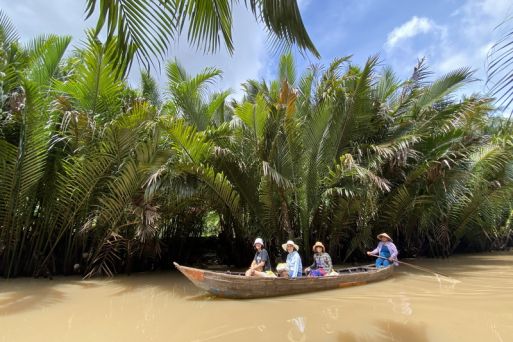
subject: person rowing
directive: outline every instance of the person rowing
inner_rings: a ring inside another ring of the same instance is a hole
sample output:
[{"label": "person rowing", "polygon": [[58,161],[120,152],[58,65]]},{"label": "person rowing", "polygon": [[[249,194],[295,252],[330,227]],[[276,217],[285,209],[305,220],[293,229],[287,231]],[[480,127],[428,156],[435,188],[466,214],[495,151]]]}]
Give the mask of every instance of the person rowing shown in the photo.
[{"label": "person rowing", "polygon": [[398,252],[397,248],[393,242],[392,238],[386,233],[382,233],[377,236],[377,239],[380,241],[375,249],[367,252],[367,255],[372,256],[378,256],[375,263],[377,268],[387,267],[393,263],[396,267],[398,264],[397,260]]}]

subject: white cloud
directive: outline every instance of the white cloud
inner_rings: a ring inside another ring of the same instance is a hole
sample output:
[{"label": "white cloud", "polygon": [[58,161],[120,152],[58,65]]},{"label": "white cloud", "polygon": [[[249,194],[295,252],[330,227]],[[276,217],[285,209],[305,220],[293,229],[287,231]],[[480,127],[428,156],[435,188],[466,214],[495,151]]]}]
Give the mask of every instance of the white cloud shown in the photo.
[{"label": "white cloud", "polygon": [[400,26],[393,29],[388,35],[386,46],[390,49],[397,45],[400,41],[414,37],[419,34],[424,34],[429,32],[433,30],[436,26],[433,21],[427,18],[414,16],[407,22]]},{"label": "white cloud", "polygon": [[459,27],[457,28],[460,34],[464,35],[468,40],[480,41],[486,37],[490,39],[494,31],[495,27],[505,20],[508,16],[512,14],[513,8],[513,3],[509,0],[467,0],[460,8],[453,13],[453,17],[459,21]]},{"label": "white cloud", "polygon": [[468,0],[451,15],[456,16],[460,15],[465,16],[469,18],[476,17],[490,17],[496,20],[505,19],[510,13],[513,8],[513,5],[510,0]]},{"label": "white cloud", "polygon": [[438,63],[433,66],[438,72],[445,73],[455,70],[462,67],[471,66],[472,64],[472,59],[464,53],[455,53],[447,56]]},{"label": "white cloud", "polygon": [[507,14],[511,11],[513,7],[513,3],[509,0],[484,0],[475,2],[483,9],[484,13],[497,19],[504,19]]},{"label": "white cloud", "polygon": [[[469,67],[476,71],[474,75],[481,82],[475,82],[464,88],[460,93],[465,93],[486,91],[485,83],[486,77],[485,67],[488,52],[495,41],[500,37],[500,32],[494,29],[506,18],[512,14],[513,4],[510,0],[467,0],[462,2],[458,9],[445,18],[437,17],[436,21],[426,18],[414,17],[406,23],[399,26],[389,33],[385,46],[385,51],[387,58],[397,70],[404,70],[413,65],[418,57],[419,51],[423,53],[436,77],[453,70],[463,67]],[[430,33],[421,38],[417,36],[425,33]],[[409,44],[404,44],[405,39],[410,39]]]},{"label": "white cloud", "polygon": [[452,65],[456,67],[467,66],[471,67],[476,71],[475,76],[482,81],[474,85],[470,90],[481,91],[486,91],[484,84],[486,78],[485,65],[487,61],[487,55],[494,42],[498,40],[501,34],[496,28],[501,23],[513,12],[513,3],[509,0],[467,0],[452,15],[452,25],[450,29],[451,34],[448,40],[439,46],[441,51],[438,60],[438,65],[442,71],[447,71],[446,68]]}]

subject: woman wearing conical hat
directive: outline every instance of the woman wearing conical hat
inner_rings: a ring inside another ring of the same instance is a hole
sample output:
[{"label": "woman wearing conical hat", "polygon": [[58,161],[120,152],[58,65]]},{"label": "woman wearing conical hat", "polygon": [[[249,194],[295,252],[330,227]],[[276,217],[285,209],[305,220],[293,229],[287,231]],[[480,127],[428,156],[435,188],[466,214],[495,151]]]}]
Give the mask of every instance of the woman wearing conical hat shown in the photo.
[{"label": "woman wearing conical hat", "polygon": [[368,255],[379,256],[376,260],[376,267],[379,268],[388,266],[392,264],[398,265],[397,261],[398,251],[392,239],[389,235],[385,233],[380,233],[377,237],[380,241],[375,249],[367,252]]},{"label": "woman wearing conical hat", "polygon": [[312,249],[314,253],[314,260],[313,264],[305,269],[305,273],[309,276],[315,277],[324,276],[330,274],[332,270],[332,262],[331,258],[328,253],[325,252],[325,248],[321,241],[317,241],[314,245]]}]

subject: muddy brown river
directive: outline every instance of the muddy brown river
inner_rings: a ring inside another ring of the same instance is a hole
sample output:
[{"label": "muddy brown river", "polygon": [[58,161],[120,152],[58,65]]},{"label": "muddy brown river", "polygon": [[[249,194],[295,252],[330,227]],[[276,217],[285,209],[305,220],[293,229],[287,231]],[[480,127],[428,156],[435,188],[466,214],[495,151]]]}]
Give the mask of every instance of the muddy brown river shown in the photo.
[{"label": "muddy brown river", "polygon": [[237,300],[221,299],[206,295],[177,272],[141,274],[85,281],[78,278],[58,277],[52,281],[44,279],[30,279],[0,280],[0,341],[198,341],[450,341],[513,341],[513,252],[458,256],[445,260],[405,260],[452,276],[455,280],[448,280],[405,266],[400,266],[393,277],[382,282],[361,286],[294,296],[251,300]]}]

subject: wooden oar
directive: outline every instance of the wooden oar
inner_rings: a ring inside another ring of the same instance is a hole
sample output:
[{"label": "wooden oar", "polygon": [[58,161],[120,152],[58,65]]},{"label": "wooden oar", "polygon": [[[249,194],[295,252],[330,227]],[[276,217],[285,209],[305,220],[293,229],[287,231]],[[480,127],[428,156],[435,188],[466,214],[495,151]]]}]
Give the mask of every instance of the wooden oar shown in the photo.
[{"label": "wooden oar", "polygon": [[[433,271],[429,269],[412,264],[403,261],[395,260],[393,261],[398,263],[406,265],[419,270],[437,275],[450,279],[453,281],[460,282],[460,281],[453,278],[449,276],[442,273]],[[379,258],[388,260],[389,259],[378,255],[372,254],[370,255]]]}]

